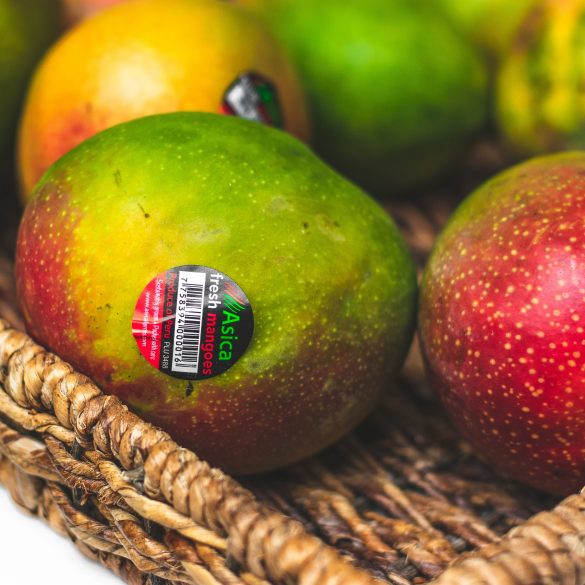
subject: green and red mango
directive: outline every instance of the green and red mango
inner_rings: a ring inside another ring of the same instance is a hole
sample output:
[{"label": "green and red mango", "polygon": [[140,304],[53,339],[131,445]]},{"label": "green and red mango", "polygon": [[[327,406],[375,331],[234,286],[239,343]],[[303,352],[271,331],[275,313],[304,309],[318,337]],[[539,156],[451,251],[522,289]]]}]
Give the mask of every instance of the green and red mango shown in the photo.
[{"label": "green and red mango", "polygon": [[[18,290],[29,332],[37,339],[146,418],[169,431],[175,439],[208,460],[236,473],[261,471],[298,460],[331,443],[357,424],[368,412],[400,366],[410,343],[414,319],[416,280],[413,265],[395,225],[374,201],[335,173],[293,137],[260,124],[213,114],[184,113],[150,117],[120,125],[93,137],[56,162],[40,181],[26,210],[19,233],[16,265]],[[227,372],[213,378],[191,382],[170,377],[151,366],[140,353],[131,330],[136,301],[152,278],[174,267],[194,264],[213,268],[231,277],[248,296],[254,313],[254,334],[248,350]]]}]

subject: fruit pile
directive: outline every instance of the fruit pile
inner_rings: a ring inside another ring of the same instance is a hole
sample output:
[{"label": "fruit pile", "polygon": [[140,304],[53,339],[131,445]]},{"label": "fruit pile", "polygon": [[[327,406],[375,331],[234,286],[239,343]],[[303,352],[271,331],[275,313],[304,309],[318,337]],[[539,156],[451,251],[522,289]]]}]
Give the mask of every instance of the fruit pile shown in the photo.
[{"label": "fruit pile", "polygon": [[[581,214],[585,209],[585,152],[579,152],[585,138],[583,23],[585,0],[460,1],[444,0],[241,0],[227,3],[219,0],[0,0],[0,81],[0,146],[4,205],[18,190],[23,207],[16,250],[16,277],[23,316],[31,336],[211,463],[235,473],[257,473],[298,461],[333,443],[360,422],[400,371],[417,326],[430,383],[455,424],[487,461],[506,475],[552,493],[567,494],[585,485],[585,250]],[[416,198],[433,187],[453,185],[477,143],[494,143],[507,167],[535,154],[547,155],[510,168],[481,186],[462,203],[438,239],[418,290],[415,266],[400,233],[382,206],[391,199]]]}]

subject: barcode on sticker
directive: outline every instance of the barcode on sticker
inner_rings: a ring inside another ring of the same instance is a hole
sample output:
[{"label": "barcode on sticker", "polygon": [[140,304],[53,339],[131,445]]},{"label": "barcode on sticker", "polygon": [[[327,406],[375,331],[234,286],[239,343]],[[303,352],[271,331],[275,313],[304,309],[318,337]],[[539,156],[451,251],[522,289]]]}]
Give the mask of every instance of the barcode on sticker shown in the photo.
[{"label": "barcode on sticker", "polygon": [[202,272],[194,272],[180,271],[179,276],[174,336],[174,343],[172,371],[193,374],[197,374],[199,369],[199,359],[206,278],[206,274]]}]

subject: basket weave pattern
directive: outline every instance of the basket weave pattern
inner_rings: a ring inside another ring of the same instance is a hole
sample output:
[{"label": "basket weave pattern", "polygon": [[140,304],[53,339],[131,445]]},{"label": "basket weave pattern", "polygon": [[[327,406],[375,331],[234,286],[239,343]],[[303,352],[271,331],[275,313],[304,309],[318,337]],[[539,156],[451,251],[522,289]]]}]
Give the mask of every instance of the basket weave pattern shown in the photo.
[{"label": "basket weave pattern", "polygon": [[[17,504],[48,522],[55,530],[71,538],[83,553],[105,565],[130,583],[248,584],[357,585],[387,582],[401,585],[429,583],[456,585],[585,584],[585,496],[575,495],[558,504],[553,500],[497,478],[456,435],[427,392],[416,352],[411,355],[403,380],[362,427],[322,455],[272,475],[246,480],[246,487],[198,459],[196,455],[176,445],[166,434],[137,418],[114,397],[106,396],[87,378],[39,346],[20,330],[9,261],[0,259],[0,401],[0,482],[7,487]],[[432,213],[418,211],[405,204],[395,211],[417,257],[422,261],[449,210],[434,204]]]}]

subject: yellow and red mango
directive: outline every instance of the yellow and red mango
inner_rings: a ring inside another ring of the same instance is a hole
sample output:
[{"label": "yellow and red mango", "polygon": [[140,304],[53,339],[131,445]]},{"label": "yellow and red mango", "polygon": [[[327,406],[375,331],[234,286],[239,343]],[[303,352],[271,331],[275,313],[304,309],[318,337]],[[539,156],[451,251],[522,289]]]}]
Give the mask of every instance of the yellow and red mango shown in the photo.
[{"label": "yellow and red mango", "polygon": [[[106,10],[75,27],[54,46],[37,71],[30,89],[20,127],[19,146],[19,172],[22,194],[25,199],[48,166],[73,147],[94,134],[116,124],[146,115],[177,111],[224,112],[228,94],[234,87],[241,93],[243,82],[272,102],[270,121],[302,139],[308,137],[308,125],[304,99],[294,71],[277,43],[257,18],[241,7],[215,0],[132,0]],[[252,108],[247,114],[256,115],[257,111]]]}]

